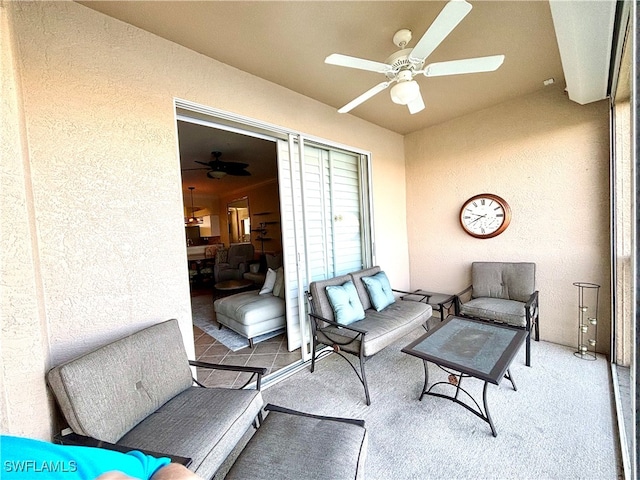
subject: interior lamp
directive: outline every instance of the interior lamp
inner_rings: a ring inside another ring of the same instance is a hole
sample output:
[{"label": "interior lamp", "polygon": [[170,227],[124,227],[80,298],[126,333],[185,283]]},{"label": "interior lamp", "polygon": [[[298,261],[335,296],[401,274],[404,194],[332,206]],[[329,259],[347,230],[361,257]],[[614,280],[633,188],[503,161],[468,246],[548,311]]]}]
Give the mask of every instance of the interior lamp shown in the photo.
[{"label": "interior lamp", "polygon": [[185,222],[185,226],[195,226],[199,225],[203,223],[202,219],[195,216],[195,210],[193,200],[193,191],[196,187],[191,186],[189,187],[188,187],[191,193],[191,216],[186,219]]},{"label": "interior lamp", "polygon": [[417,82],[413,80],[407,81],[400,82],[393,86],[390,92],[391,98],[394,103],[402,105],[406,105],[410,103],[414,100],[420,95],[420,91],[419,86]]}]

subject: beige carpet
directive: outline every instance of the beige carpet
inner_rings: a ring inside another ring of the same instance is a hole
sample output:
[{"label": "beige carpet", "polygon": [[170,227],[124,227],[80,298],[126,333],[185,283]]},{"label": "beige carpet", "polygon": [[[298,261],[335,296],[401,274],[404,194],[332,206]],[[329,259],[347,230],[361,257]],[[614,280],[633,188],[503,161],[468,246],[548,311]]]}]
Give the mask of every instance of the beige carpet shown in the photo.
[{"label": "beige carpet", "polygon": [[[510,367],[519,391],[514,391],[506,379],[498,386],[490,385],[488,393],[489,406],[498,434],[495,439],[491,434],[489,425],[460,406],[447,400],[427,396],[419,403],[418,398],[424,379],[422,361],[399,350],[422,332],[417,331],[371,358],[366,365],[372,404],[366,407],[362,386],[344,360],[334,355],[319,362],[313,375],[307,368],[263,391],[264,401],[313,413],[364,419],[370,436],[366,470],[369,479],[616,479],[621,472],[608,363],[603,356],[592,362],[576,358],[570,348],[544,342],[532,342],[532,367],[524,366],[524,348]],[[483,382],[473,379],[465,379],[466,386],[481,402]],[[430,363],[430,380],[445,380],[446,374]],[[308,441],[331,442],[330,437]]]}]

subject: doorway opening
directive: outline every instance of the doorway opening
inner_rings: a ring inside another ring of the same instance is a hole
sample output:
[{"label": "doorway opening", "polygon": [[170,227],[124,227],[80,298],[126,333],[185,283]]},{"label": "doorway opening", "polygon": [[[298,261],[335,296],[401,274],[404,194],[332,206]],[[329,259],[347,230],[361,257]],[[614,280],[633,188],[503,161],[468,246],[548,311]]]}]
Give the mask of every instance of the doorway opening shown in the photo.
[{"label": "doorway opening", "polygon": [[[197,180],[188,175],[203,170],[207,177],[224,178],[225,166],[215,162],[221,157],[238,164],[232,168],[247,172],[233,176],[233,181],[252,180],[259,167],[275,165],[275,173],[271,178],[265,177],[251,188],[237,188],[219,199],[216,208],[220,213],[220,242],[230,249],[234,246],[244,250],[248,244],[254,256],[250,271],[242,274],[243,279],[261,278],[254,284],[269,283],[259,275],[270,270],[281,271],[282,287],[277,295],[283,299],[285,336],[276,347],[265,342],[241,353],[247,361],[246,365],[269,367],[262,354],[274,353],[287,359],[287,365],[280,369],[279,357],[274,359],[269,372],[271,378],[281,378],[280,373],[288,374],[291,364],[299,365],[310,359],[310,331],[305,293],[311,281],[327,278],[372,265],[374,240],[371,189],[370,153],[266,123],[177,99],[176,108],[184,189]],[[195,160],[187,154],[186,132],[197,127],[210,134],[214,131],[228,137],[228,143],[240,139],[244,142],[257,142],[258,147],[270,146],[252,158],[212,151],[213,161]],[[240,300],[245,293],[234,293],[215,304],[217,319],[237,332],[241,330],[220,306],[227,300]],[[204,355],[206,361],[220,361],[211,345],[204,345],[201,332],[196,331],[196,355]],[[258,188],[273,188],[272,192],[257,203],[251,192]],[[247,196],[248,214],[232,209]],[[214,288],[219,279],[215,277],[217,262],[214,267]],[[196,165],[184,164],[190,157]],[[263,161],[270,156],[273,160],[267,164]],[[231,245],[232,234],[238,242]],[[248,241],[244,237],[248,229],[250,233]],[[194,306],[194,320],[198,316]]]},{"label": "doorway opening", "polygon": [[[187,250],[196,356],[198,360],[213,363],[265,366],[269,374],[300,359],[300,352],[288,352],[285,330],[281,329],[272,336],[266,334],[250,348],[247,338],[218,322],[214,308],[215,300],[240,293],[251,293],[257,295],[264,282],[269,266],[278,268],[272,258],[282,258],[282,244],[280,226],[279,195],[275,142],[179,118],[177,126],[185,215],[185,239]],[[209,386],[239,386],[246,380],[238,373],[222,371],[198,371],[199,381]],[[241,281],[237,288],[229,288],[228,281]],[[233,257],[240,251],[245,256],[241,261]],[[197,223],[186,221],[195,218]]]}]

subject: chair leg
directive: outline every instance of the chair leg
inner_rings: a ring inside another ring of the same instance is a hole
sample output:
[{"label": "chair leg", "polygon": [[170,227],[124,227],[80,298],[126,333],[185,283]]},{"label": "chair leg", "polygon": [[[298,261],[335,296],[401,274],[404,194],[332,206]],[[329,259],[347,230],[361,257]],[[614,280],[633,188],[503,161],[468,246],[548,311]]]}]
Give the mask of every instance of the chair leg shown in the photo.
[{"label": "chair leg", "polygon": [[539,316],[535,321],[535,340],[538,341],[539,341]]},{"label": "chair leg", "polygon": [[526,358],[525,362],[526,366],[531,366],[531,343],[530,345],[531,339],[531,332],[529,331],[527,336],[526,339]]},{"label": "chair leg", "polygon": [[369,392],[368,386],[365,373],[365,359],[361,354],[360,359],[360,363],[362,379],[363,386],[364,386],[366,401],[367,406],[370,406],[371,402]]},{"label": "chair leg", "polygon": [[254,345],[253,340],[252,338],[247,339],[249,340],[249,347],[252,348],[253,348]]},{"label": "chair leg", "polygon": [[316,352],[316,341],[315,337],[316,336],[312,337],[312,350],[311,369],[311,373],[313,373],[315,368]]}]

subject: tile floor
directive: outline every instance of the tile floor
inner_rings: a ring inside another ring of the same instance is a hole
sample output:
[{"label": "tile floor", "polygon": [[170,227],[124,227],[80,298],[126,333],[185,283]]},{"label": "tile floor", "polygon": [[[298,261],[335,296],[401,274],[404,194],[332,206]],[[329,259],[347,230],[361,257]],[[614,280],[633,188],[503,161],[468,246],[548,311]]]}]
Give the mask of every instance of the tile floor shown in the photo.
[{"label": "tile floor", "polygon": [[[199,328],[194,325],[194,335],[196,359],[204,362],[234,365],[266,367],[268,375],[301,359],[299,349],[290,353],[287,349],[287,342],[286,335],[282,334],[262,342],[255,344],[253,348],[247,347],[236,352],[232,351]],[[197,375],[198,381],[209,387],[228,387],[238,388],[245,384],[249,378],[250,374],[197,368]]]}]

